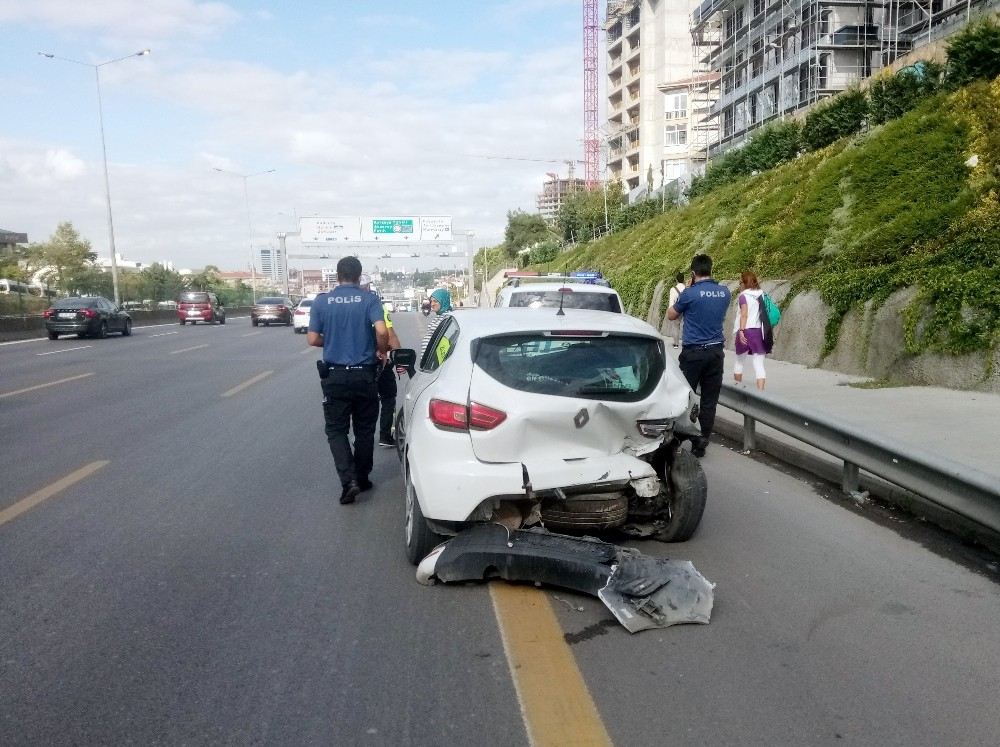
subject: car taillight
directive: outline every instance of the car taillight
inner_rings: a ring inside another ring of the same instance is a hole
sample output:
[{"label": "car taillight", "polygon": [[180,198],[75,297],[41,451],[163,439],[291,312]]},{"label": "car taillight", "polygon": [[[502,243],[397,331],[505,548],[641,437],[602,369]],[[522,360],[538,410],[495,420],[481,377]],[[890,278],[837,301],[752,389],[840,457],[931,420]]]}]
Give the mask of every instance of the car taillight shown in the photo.
[{"label": "car taillight", "polygon": [[83,309],[78,312],[87,318],[95,318],[98,314],[92,309],[88,308],[87,309]]},{"label": "car taillight", "polygon": [[474,403],[469,407],[465,405],[434,399],[429,403],[429,415],[432,422],[439,427],[454,430],[492,430],[506,419],[506,413],[478,403]]},{"label": "car taillight", "polygon": [[43,313],[43,317],[46,318],[50,318],[54,316],[55,312],[52,308],[45,310]]}]

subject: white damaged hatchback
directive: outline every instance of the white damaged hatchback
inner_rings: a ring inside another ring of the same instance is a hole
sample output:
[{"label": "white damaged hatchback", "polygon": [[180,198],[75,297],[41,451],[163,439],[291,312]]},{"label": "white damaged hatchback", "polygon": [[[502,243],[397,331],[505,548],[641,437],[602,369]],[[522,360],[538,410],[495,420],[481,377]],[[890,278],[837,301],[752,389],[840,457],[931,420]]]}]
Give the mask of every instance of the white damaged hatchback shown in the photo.
[{"label": "white damaged hatchback", "polygon": [[474,523],[497,522],[513,529],[540,525],[556,532],[591,534],[613,529],[666,541],[685,541],[695,532],[704,510],[707,483],[698,460],[680,447],[683,440],[697,438],[695,398],[655,328],[630,316],[570,308],[559,314],[527,309],[493,309],[443,318],[422,354],[397,417],[396,430],[405,486],[407,556],[416,564],[438,543]]}]

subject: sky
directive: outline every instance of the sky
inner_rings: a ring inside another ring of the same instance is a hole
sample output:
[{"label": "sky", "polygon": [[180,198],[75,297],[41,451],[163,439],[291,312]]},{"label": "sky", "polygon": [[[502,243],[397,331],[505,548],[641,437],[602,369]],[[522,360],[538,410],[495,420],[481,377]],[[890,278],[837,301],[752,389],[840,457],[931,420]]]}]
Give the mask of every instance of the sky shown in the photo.
[{"label": "sky", "polygon": [[[4,93],[5,115],[0,122],[0,228],[28,233],[30,241],[44,241],[61,221],[70,221],[101,255],[108,256],[108,230],[94,68],[39,56],[39,50],[93,65],[149,48],[152,53],[100,67],[116,248],[127,259],[145,262],[172,261],[176,267],[247,269],[251,259],[243,179],[214,169],[248,174],[276,170],[247,179],[254,246],[276,245],[277,231],[295,232],[300,215],[452,215],[456,232],[475,234],[456,247],[494,245],[502,239],[508,209],[535,210],[535,196],[550,170],[566,174],[563,159],[583,158],[582,0],[425,0],[259,2],[183,0],[0,0],[0,88]],[[554,163],[485,159],[480,155],[551,159]],[[316,251],[297,247],[290,237],[289,253]],[[330,262],[295,262],[291,265],[319,266]]]}]

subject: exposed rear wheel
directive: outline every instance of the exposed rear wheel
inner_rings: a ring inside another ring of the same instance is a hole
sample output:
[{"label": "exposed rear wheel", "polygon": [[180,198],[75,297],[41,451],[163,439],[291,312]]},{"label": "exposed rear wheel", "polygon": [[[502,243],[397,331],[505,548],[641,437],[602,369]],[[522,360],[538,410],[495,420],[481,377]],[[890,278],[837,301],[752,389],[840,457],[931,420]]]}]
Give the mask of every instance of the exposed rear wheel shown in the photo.
[{"label": "exposed rear wheel", "polygon": [[668,466],[668,472],[665,480],[661,482],[661,491],[666,491],[669,510],[666,526],[655,535],[656,539],[666,542],[680,542],[688,540],[695,533],[703,514],[707,497],[707,482],[700,461],[686,450],[676,449],[672,465]]},{"label": "exposed rear wheel", "polygon": [[430,551],[444,540],[442,536],[431,530],[420,508],[419,502],[407,468],[405,482],[405,538],[407,559],[416,566]]}]

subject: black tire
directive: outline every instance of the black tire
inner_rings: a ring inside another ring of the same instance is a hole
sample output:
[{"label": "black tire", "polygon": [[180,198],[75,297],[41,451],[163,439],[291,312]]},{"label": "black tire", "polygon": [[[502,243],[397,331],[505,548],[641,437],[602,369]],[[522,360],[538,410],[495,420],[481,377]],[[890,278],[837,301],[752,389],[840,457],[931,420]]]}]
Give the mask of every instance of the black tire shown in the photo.
[{"label": "black tire", "polygon": [[431,530],[420,508],[419,501],[412,483],[407,468],[405,475],[405,505],[404,534],[407,558],[413,565],[417,565],[434,547],[443,542],[445,538]]},{"label": "black tire", "polygon": [[106,322],[102,321],[95,335],[99,339],[106,339],[108,331],[108,326]]},{"label": "black tire", "polygon": [[123,337],[131,336],[132,332],[132,324],[131,320],[126,320],[123,327],[122,332]]},{"label": "black tire", "polygon": [[179,324],[182,326],[184,326],[186,322],[187,321],[183,319],[179,319]]},{"label": "black tire", "polygon": [[51,331],[49,331],[48,334],[48,338],[51,340],[57,340],[59,337],[59,333]]},{"label": "black tire", "polygon": [[253,327],[257,327],[258,325],[258,321],[256,320],[252,320],[252,322],[251,322]]},{"label": "black tire", "polygon": [[654,535],[657,540],[665,542],[682,542],[691,538],[699,525],[705,508],[707,496],[707,481],[700,462],[688,451],[677,448],[672,465],[668,467],[667,481],[661,482],[661,491],[666,491],[669,514],[666,526]]},{"label": "black tire", "polygon": [[226,323],[226,317],[224,316],[222,316],[219,322],[221,325],[225,325]]}]

